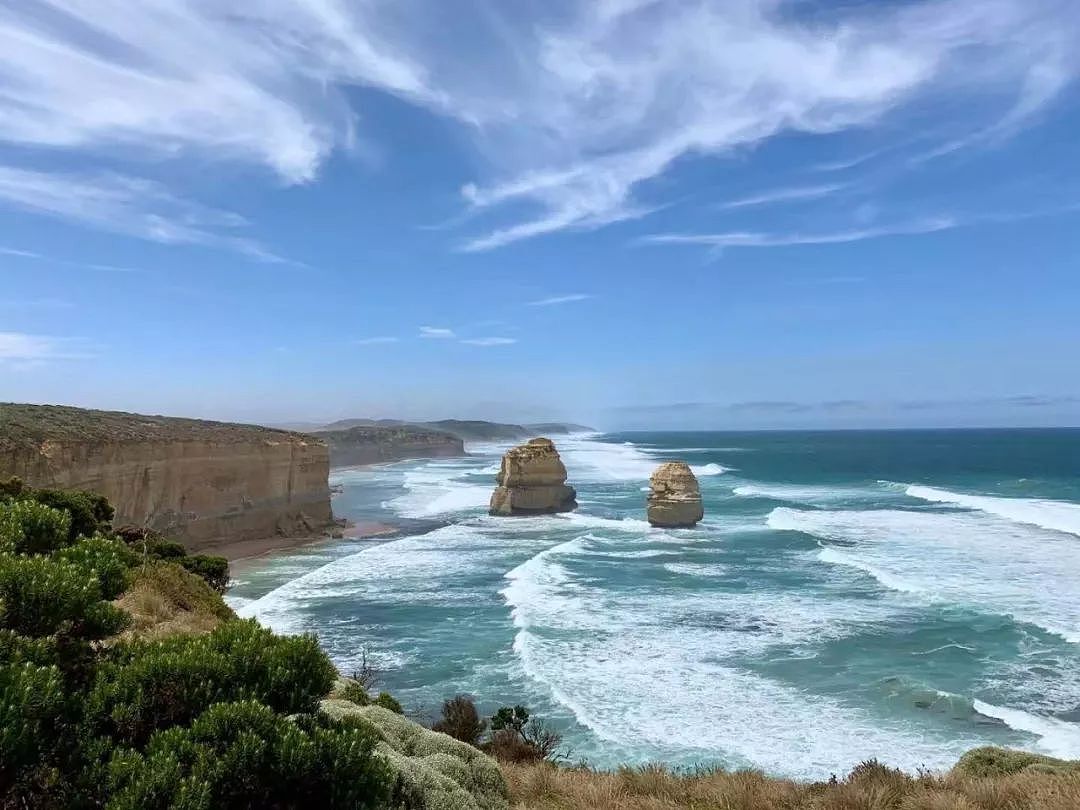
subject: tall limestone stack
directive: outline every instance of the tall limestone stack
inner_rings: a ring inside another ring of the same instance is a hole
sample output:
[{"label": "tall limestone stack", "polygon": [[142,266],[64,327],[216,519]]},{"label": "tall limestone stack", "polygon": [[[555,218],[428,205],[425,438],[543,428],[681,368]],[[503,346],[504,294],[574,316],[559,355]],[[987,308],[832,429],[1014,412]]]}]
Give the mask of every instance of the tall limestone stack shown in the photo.
[{"label": "tall limestone stack", "polygon": [[575,490],[566,484],[567,472],[552,441],[546,438],[534,438],[525,444],[512,448],[505,453],[497,479],[497,485],[490,502],[490,514],[502,516],[546,514],[572,511],[577,507]]},{"label": "tall limestone stack", "polygon": [[703,506],[698,481],[689,466],[684,461],[663,463],[655,470],[650,479],[650,492],[647,498],[647,519],[652,526],[667,528],[683,528],[695,526],[703,517]]}]

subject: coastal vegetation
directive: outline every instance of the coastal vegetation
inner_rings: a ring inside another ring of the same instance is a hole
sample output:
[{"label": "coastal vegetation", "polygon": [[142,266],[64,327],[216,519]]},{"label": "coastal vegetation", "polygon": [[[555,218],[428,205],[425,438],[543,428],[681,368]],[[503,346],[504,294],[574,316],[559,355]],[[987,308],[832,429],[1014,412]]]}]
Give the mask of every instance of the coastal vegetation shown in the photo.
[{"label": "coastal vegetation", "polygon": [[[506,807],[505,785],[494,762],[478,751],[406,720],[393,697],[350,691],[351,700],[326,699],[340,677],[313,635],[281,637],[251,621],[238,620],[221,599],[223,560],[189,555],[180,546],[148,530],[112,530],[110,504],[94,495],[33,489],[14,479],[0,486],[0,808],[212,809],[221,808],[366,808],[500,810]],[[457,783],[460,773],[468,774],[468,786]]]}]

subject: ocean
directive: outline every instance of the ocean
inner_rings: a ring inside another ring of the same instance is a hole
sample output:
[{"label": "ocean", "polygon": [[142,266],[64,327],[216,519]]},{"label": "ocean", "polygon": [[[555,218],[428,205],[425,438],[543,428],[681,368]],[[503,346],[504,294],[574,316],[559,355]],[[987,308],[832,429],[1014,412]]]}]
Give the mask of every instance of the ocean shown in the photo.
[{"label": "ocean", "polygon": [[[285,633],[314,631],[340,669],[350,671],[366,647],[381,669],[381,685],[414,711],[435,715],[446,696],[471,693],[486,713],[506,704],[523,704],[561,730],[573,758],[600,767],[659,761],[678,766],[750,767],[799,779],[822,779],[872,757],[905,769],[950,767],[965,750],[984,744],[1020,747],[1080,759],[1080,430],[636,433],[555,437],[581,505],[572,515],[495,519],[485,513],[503,445],[470,445],[467,458],[424,460],[333,472],[336,515],[395,526],[397,535],[377,540],[342,540],[251,561],[239,567],[228,600],[240,612]],[[648,476],[659,462],[681,459],[691,464],[701,484],[707,517],[693,530],[653,530],[643,519]]]}]

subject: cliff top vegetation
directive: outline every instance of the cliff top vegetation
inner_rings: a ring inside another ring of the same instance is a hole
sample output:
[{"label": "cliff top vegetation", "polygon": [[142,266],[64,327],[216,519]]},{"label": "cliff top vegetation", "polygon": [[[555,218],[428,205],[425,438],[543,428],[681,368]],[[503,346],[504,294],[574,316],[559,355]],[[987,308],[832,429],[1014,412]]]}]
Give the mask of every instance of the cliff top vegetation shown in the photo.
[{"label": "cliff top vegetation", "polygon": [[207,441],[221,443],[235,443],[257,441],[320,444],[322,440],[313,436],[261,426],[162,416],[87,409],[65,406],[0,403],[0,448],[35,447],[46,441],[123,442],[144,441]]}]

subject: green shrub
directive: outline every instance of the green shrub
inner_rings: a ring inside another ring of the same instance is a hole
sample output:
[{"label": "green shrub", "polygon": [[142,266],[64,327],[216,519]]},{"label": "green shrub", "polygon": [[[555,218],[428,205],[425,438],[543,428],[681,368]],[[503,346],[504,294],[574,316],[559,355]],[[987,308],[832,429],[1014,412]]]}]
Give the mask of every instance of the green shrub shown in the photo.
[{"label": "green shrub", "polygon": [[513,707],[502,707],[492,716],[490,725],[493,731],[508,729],[520,734],[528,723],[530,715],[528,710],[523,706],[517,705]]},{"label": "green shrub", "polygon": [[1080,761],[1070,761],[1024,751],[987,746],[970,750],[964,754],[953,769],[955,773],[976,777],[998,777],[1011,775],[1030,770],[1061,773],[1080,773]]},{"label": "green shrub", "polygon": [[10,790],[16,782],[45,767],[64,730],[64,716],[66,700],[61,674],[56,667],[42,667],[29,663],[0,663],[0,795]]},{"label": "green shrub", "polygon": [[22,554],[48,554],[70,543],[71,519],[69,513],[55,509],[35,501],[19,500],[0,504],[0,551]]},{"label": "green shrub", "polygon": [[474,699],[468,695],[458,695],[444,701],[442,708],[442,716],[433,726],[433,730],[449,735],[455,739],[474,746],[478,746],[487,724],[480,716],[476,708]]},{"label": "green shrub", "polygon": [[320,698],[330,690],[336,672],[313,636],[279,637],[251,621],[230,621],[205,636],[179,636],[156,642],[133,641],[117,647],[111,660],[103,663],[87,700],[87,716],[96,733],[104,733],[128,744],[143,745],[155,731],[179,724],[186,724],[212,703],[256,700],[283,714],[312,711]]},{"label": "green shrub", "polygon": [[8,629],[25,636],[40,637],[57,634],[89,640],[105,638],[122,630],[127,622],[126,614],[104,601],[100,582],[95,571],[74,563],[55,559],[0,554],[0,629]]},{"label": "green shrub", "polygon": [[361,683],[353,679],[340,678],[335,683],[331,696],[337,698],[350,701],[359,706],[365,706],[370,704],[372,700],[368,692]]},{"label": "green shrub", "polygon": [[193,555],[180,558],[178,562],[188,571],[200,577],[215,590],[223,594],[228,587],[229,575],[229,566],[226,558],[217,556]]},{"label": "green shrub", "polygon": [[54,555],[54,559],[73,563],[96,573],[101,589],[104,599],[114,599],[122,593],[130,580],[129,570],[137,561],[135,554],[122,542],[114,538],[98,534],[91,537],[81,539],[75,544],[61,550]]},{"label": "green shrub", "polygon": [[100,495],[83,491],[69,491],[50,489],[27,490],[32,493],[31,497],[38,502],[58,510],[67,512],[70,516],[71,522],[69,532],[68,543],[74,543],[79,536],[89,537],[100,531],[105,532],[110,530],[114,511],[107,499]]},{"label": "green shrub", "polygon": [[310,719],[292,723],[256,701],[214,705],[198,717],[189,728],[174,728],[154,734],[143,753],[124,751],[114,756],[109,769],[110,795],[108,810],[149,810],[181,807],[187,810],[213,810],[235,808],[297,808],[306,807],[379,810],[390,806],[394,777],[384,758],[375,755],[376,732],[369,726],[342,727],[335,723]]},{"label": "green shrub", "polygon": [[390,694],[385,691],[380,693],[376,699],[372,703],[396,714],[403,715],[404,713],[403,708],[399,701]]}]

